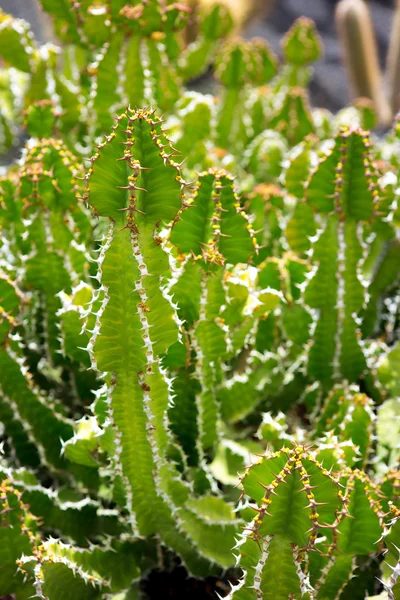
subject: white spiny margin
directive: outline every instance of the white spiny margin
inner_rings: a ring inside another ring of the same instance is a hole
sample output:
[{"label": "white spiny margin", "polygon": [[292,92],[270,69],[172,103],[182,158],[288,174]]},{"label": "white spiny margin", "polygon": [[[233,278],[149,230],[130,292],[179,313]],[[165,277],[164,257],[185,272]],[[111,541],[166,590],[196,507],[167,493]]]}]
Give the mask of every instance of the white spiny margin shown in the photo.
[{"label": "white spiny margin", "polygon": [[[139,271],[139,279],[135,281],[135,289],[139,296],[141,301],[137,306],[140,319],[142,326],[142,335],[147,361],[145,368],[147,372],[151,372],[155,364],[159,367],[159,362],[154,355],[153,348],[153,343],[151,340],[150,325],[147,318],[145,309],[142,305],[146,306],[148,298],[143,279],[149,275],[139,244],[137,234],[133,229],[131,232],[132,254],[138,265]],[[154,480],[157,495],[162,498],[170,509],[175,518],[177,518],[177,509],[167,494],[163,489],[159,476],[159,468],[165,463],[155,435],[154,417],[151,406],[152,399],[149,393],[145,388],[144,383],[144,375],[139,374],[138,379],[143,391],[143,406],[147,420],[146,427],[147,431],[146,436],[151,449],[155,466],[154,473]]]},{"label": "white spiny margin", "polygon": [[[362,269],[368,258],[368,254],[371,247],[368,242],[364,240],[363,236],[364,230],[364,223],[360,221],[356,226],[356,236],[362,250],[362,255],[356,267],[357,278],[362,287],[363,293],[363,300],[362,309],[365,309],[370,299],[370,295],[368,289],[370,282],[364,277]],[[362,350],[368,365],[368,358],[369,358],[365,340],[360,335],[358,339],[358,343]],[[361,330],[362,324],[362,319],[358,314],[354,313],[352,316],[359,331]]]},{"label": "white spiny margin", "polygon": [[297,575],[299,579],[300,584],[300,588],[302,596],[309,593],[310,600],[312,600],[316,597],[314,592],[314,588],[310,585],[309,575],[304,573],[301,566],[301,561],[299,558],[300,553],[299,548],[296,546],[292,548],[292,552]]},{"label": "white spiny margin", "polygon": [[100,64],[105,57],[110,46],[110,42],[106,41],[98,53],[94,58],[94,61],[88,65],[88,71],[96,72],[96,77],[92,75],[91,79],[90,88],[87,102],[83,103],[82,107],[83,107],[82,115],[84,122],[88,124],[88,137],[94,140],[95,134],[96,119],[91,118],[91,116],[96,114],[94,105],[97,94],[98,85],[97,80],[97,72]]},{"label": "white spiny margin", "polygon": [[326,229],[328,224],[327,218],[324,221],[319,223],[319,227],[315,235],[309,237],[310,243],[310,249],[307,253],[311,266],[313,265],[310,271],[305,273],[305,281],[298,286],[301,294],[301,303],[306,307],[312,318],[312,322],[310,328],[309,342],[306,345],[304,354],[305,360],[308,364],[310,350],[313,344],[313,340],[320,314],[320,310],[307,306],[304,300],[304,296],[308,286],[318,272],[319,264],[315,264],[314,257],[314,246]]},{"label": "white spiny margin", "polygon": [[150,105],[154,102],[155,92],[154,94],[155,86],[155,75],[151,72],[150,67],[149,53],[147,48],[145,39],[141,39],[139,52],[140,60],[143,69],[144,83],[144,96],[143,100],[145,105],[147,104]]},{"label": "white spiny margin", "polygon": [[263,539],[262,544],[261,556],[256,566],[255,565],[254,583],[252,589],[254,589],[256,596],[258,600],[263,600],[263,593],[261,588],[262,574],[266,562],[269,556],[269,548],[272,537],[268,535]]},{"label": "white spiny margin", "polygon": [[329,558],[327,562],[322,569],[318,579],[315,583],[315,587],[314,589],[318,597],[318,592],[319,590],[326,582],[328,574],[331,568],[335,563],[338,555],[332,554]]},{"label": "white spiny margin", "polygon": [[[393,571],[388,581],[383,581],[377,578],[384,587],[385,590],[388,594],[388,600],[397,600],[393,593],[393,589],[397,582],[400,576],[400,550],[392,541],[391,543],[399,554],[399,558],[395,566],[391,565],[385,561],[385,564]],[[378,542],[382,542],[391,532],[392,527],[398,522],[398,517],[395,517],[388,522],[384,527],[383,534]],[[384,552],[387,553],[388,549]]]},{"label": "white spiny margin", "polygon": [[[122,435],[115,422],[112,405],[112,393],[115,387],[116,383],[110,382],[107,388],[107,394],[106,403],[108,407],[108,415],[115,435],[114,440],[115,450],[113,456],[109,456],[111,467],[111,472],[120,477],[124,484],[127,499],[126,506],[128,514],[128,521],[136,538],[141,536],[138,529],[136,515],[133,510],[133,492],[129,480],[123,471],[120,458],[123,451],[122,443],[121,439]],[[95,343],[101,329],[101,318],[109,301],[109,295],[107,286],[101,285],[97,294],[94,293],[92,299],[86,312],[86,316],[92,313],[93,307],[101,292],[104,292],[104,299],[96,315],[96,322],[89,341],[87,349],[91,360],[92,369],[98,372],[97,362],[95,356],[94,349]],[[101,248],[97,262],[98,266],[97,275],[96,277],[100,283],[102,279],[102,265],[105,259],[106,254],[112,243],[114,234],[114,223],[111,223],[107,233],[103,238]],[[84,325],[82,331],[86,331],[86,326]],[[112,380],[115,381],[115,376]]]},{"label": "white spiny margin", "polygon": [[[204,451],[203,444],[204,433],[203,424],[203,406],[201,398],[202,392],[207,389],[203,374],[203,365],[204,355],[193,330],[190,332],[191,340],[191,345],[196,354],[194,374],[200,385],[201,391],[195,395],[195,403],[197,411],[197,420],[198,436],[196,440],[196,448],[199,458],[199,462],[214,493],[218,493],[218,487],[216,482],[211,474]],[[201,289],[199,313],[199,318],[198,323],[206,320],[206,311],[208,292],[207,279],[202,276],[201,283]],[[213,401],[217,402],[215,396]]]},{"label": "white spiny margin", "polygon": [[36,48],[35,40],[32,32],[28,24],[25,20],[14,17],[10,15],[3,15],[6,17],[0,24],[0,30],[10,28],[14,30],[19,36],[22,45],[26,53],[29,57],[29,61],[31,70],[34,71],[34,56]]},{"label": "white spiny margin", "polygon": [[[2,464],[1,469],[12,482],[16,486],[29,493],[38,493],[44,496],[55,506],[61,511],[75,510],[80,511],[87,506],[93,506],[96,510],[96,514],[107,516],[112,516],[119,517],[119,511],[115,509],[104,509],[98,501],[93,499],[88,496],[83,497],[79,500],[73,501],[62,501],[59,497],[59,490],[52,488],[43,487],[40,483],[29,484],[24,481],[25,474],[28,473],[36,477],[34,471],[26,468],[14,469],[8,467]],[[67,537],[64,533],[63,537]],[[21,473],[21,478],[18,477]]]},{"label": "white spiny margin", "polygon": [[108,417],[112,425],[112,428],[114,432],[114,451],[113,456],[108,456],[111,466],[111,472],[114,477],[116,476],[120,477],[121,481],[123,482],[126,495],[126,503],[125,507],[128,514],[128,518],[127,520],[134,536],[140,538],[141,536],[138,528],[136,515],[133,509],[133,505],[134,497],[132,487],[128,477],[124,473],[121,460],[121,456],[123,452],[122,435],[116,424],[112,404],[112,394],[117,384],[115,376],[113,379],[114,383],[111,382],[107,387],[107,394],[106,403],[108,407]]},{"label": "white spiny margin", "polygon": [[334,370],[333,375],[335,379],[339,380],[341,376],[341,372],[340,361],[342,349],[341,344],[341,336],[343,332],[343,323],[345,316],[345,289],[344,276],[346,269],[346,247],[344,233],[344,223],[339,220],[337,225],[338,245],[338,252],[337,259],[338,263],[337,272],[337,280],[338,284],[337,295],[337,302],[336,306],[338,316],[336,333],[335,334],[335,351],[332,365]]},{"label": "white spiny margin", "polygon": [[[100,332],[101,326],[101,318],[109,301],[108,289],[102,284],[95,294],[93,294],[92,301],[89,305],[86,315],[89,315],[92,311],[95,303],[102,292],[104,292],[104,297],[101,305],[96,315],[96,320],[94,328],[91,332],[91,336],[87,348],[86,348],[90,356],[92,369],[98,372],[97,362],[93,350],[97,338]],[[97,275],[96,277],[99,282],[102,280],[102,267],[106,254],[112,243],[114,234],[114,223],[111,223],[107,233],[101,241],[101,248],[97,262],[98,264]],[[86,323],[81,330],[83,332],[90,331],[86,329],[87,325]]]},{"label": "white spiny margin", "polygon": [[171,291],[175,284],[177,284],[182,275],[184,274],[185,268],[192,258],[189,254],[184,257],[182,261],[179,261],[174,257],[173,252],[171,252],[172,245],[167,238],[163,237],[163,242],[161,245],[162,248],[168,255],[170,270],[170,276],[165,285],[165,289],[168,294],[171,294]]},{"label": "white spiny margin", "polygon": [[47,556],[42,552],[39,556],[35,555],[30,556],[22,555],[20,561],[21,565],[35,561],[36,563],[35,567],[34,567],[35,581],[34,585],[37,597],[47,599],[43,594],[43,589],[42,584],[45,583],[42,570],[43,565],[47,563],[48,565],[55,564],[63,564],[69,568],[75,577],[79,576],[86,584],[102,587],[109,584],[108,582],[96,576],[90,574],[81,567],[64,556],[58,556],[54,554]]},{"label": "white spiny margin", "polygon": [[49,600],[47,596],[44,595],[43,590],[43,579],[41,569],[41,562],[39,562],[36,556],[28,556],[23,553],[18,562],[18,570],[21,570],[24,564],[29,563],[35,562],[34,571],[33,569],[34,577],[33,586],[35,590],[35,594],[32,598],[38,598],[41,600]]},{"label": "white spiny margin", "polygon": [[[165,460],[158,445],[155,433],[154,418],[151,406],[151,396],[143,385],[143,406],[147,421],[146,427],[147,431],[147,437],[152,453],[155,466],[153,473],[155,488],[157,495],[165,502],[174,518],[177,529],[187,540],[190,545],[195,548],[199,556],[203,556],[201,550],[195,542],[187,536],[184,525],[179,514],[179,508],[176,507],[169,495],[163,488],[159,473],[159,469],[165,464]],[[142,303],[146,306],[147,298],[147,293],[142,280],[149,274],[140,247],[137,234],[133,229],[131,233],[132,254],[138,265],[139,271],[139,278],[135,283],[135,288],[140,297]],[[146,357],[147,363],[145,368],[147,372],[151,371],[156,364],[162,376],[163,372],[160,368],[159,360],[154,356],[150,332],[150,325],[147,318],[145,309],[138,303],[138,312],[142,326],[142,336],[146,353]],[[138,376],[139,384],[144,384],[144,376],[139,374]],[[167,381],[168,389],[170,389],[170,382]]]},{"label": "white spiny margin", "polygon": [[[167,280],[163,279],[160,288],[161,293],[173,309],[173,319],[177,327],[179,341],[182,342],[182,333],[184,322],[179,318],[178,311],[178,306],[174,301],[171,291],[172,286],[177,282],[179,276],[182,272],[177,265],[177,261],[172,252],[172,245],[169,241],[169,235],[170,231],[169,228],[165,228],[158,232],[158,236],[162,239],[161,246],[162,250],[167,254],[170,267],[170,276]],[[190,257],[188,256],[185,261],[185,264]]]},{"label": "white spiny margin", "polygon": [[385,188],[388,186],[393,186],[394,190],[394,198],[392,203],[389,208],[391,208],[387,216],[382,219],[384,222],[391,223],[393,222],[394,214],[398,207],[399,191],[398,185],[399,179],[397,175],[392,171],[388,171],[381,176],[378,180],[378,184],[381,193],[385,193]]},{"label": "white spiny margin", "polygon": [[[127,52],[129,43],[129,39],[122,41],[119,57],[119,59],[116,70],[117,74],[117,85],[116,92],[118,99],[109,109],[110,114],[114,114],[120,109],[121,105],[126,106],[129,104],[127,95],[126,90],[126,78],[127,70],[126,66],[127,60]],[[116,28],[114,31],[117,32]]]},{"label": "white spiny margin", "polygon": [[[330,570],[334,565],[338,557],[337,554],[332,554],[329,558],[326,564],[322,569],[319,577],[315,584],[314,590],[318,598],[318,593],[321,587],[325,584]],[[338,593],[333,600],[339,600],[342,592],[344,588],[347,584],[351,577],[356,567],[356,558],[354,557],[352,561],[352,567],[350,573],[349,578],[345,580],[340,589]]]},{"label": "white spiny margin", "polygon": [[5,395],[0,384],[0,392],[1,402],[9,406],[12,411],[14,420],[20,423],[29,441],[36,449],[40,458],[41,464],[52,472],[57,472],[57,469],[53,466],[47,461],[46,453],[45,449],[40,441],[36,439],[31,424],[21,416],[17,403]]},{"label": "white spiny margin", "polygon": [[[367,453],[365,459],[368,463],[368,456],[371,452],[373,441],[373,434],[377,417],[374,412],[372,407],[373,401],[366,396],[369,400],[363,406],[364,411],[368,414],[369,420],[367,431],[369,442],[369,444],[366,450]],[[349,404],[348,410],[344,418],[340,424],[341,432],[345,429],[347,424],[352,422],[354,412],[358,405],[352,399]],[[349,390],[345,390],[345,394],[359,394],[358,386],[350,386]]]},{"label": "white spiny margin", "polygon": [[[44,398],[43,397],[37,385],[33,385],[31,376],[25,363],[25,358],[18,356],[9,343],[6,347],[6,351],[10,357],[19,365],[22,374],[26,380],[27,386],[35,396],[35,399],[47,409],[50,409],[53,413],[54,419],[58,420],[67,425],[73,427],[73,421],[69,418],[65,416],[56,409],[56,406],[63,408],[61,401],[56,401],[50,402],[48,397]],[[14,341],[17,340],[16,336],[10,336],[10,340]]]},{"label": "white spiny margin", "polygon": [[[240,269],[241,268],[237,268],[238,273],[230,273],[229,271],[225,271],[226,276],[222,277],[221,282],[221,287],[223,288],[225,299],[227,304],[231,304],[231,299],[229,294],[229,290],[228,281],[234,284],[236,283],[239,285],[244,283],[240,277],[241,274]],[[215,320],[220,328],[224,333],[225,341],[228,353],[233,353],[233,346],[231,338],[229,328],[224,322],[223,318],[217,318]],[[253,285],[254,281],[252,275],[252,267],[249,267],[249,271],[247,273],[247,284],[252,283]],[[223,313],[226,309],[225,305],[220,306],[220,314],[223,317]],[[217,230],[219,236],[220,234],[220,230]],[[200,310],[201,308],[201,298],[200,300]],[[232,271],[236,271],[233,268]],[[202,282],[203,285],[203,279]]]},{"label": "white spiny margin", "polygon": [[[386,563],[387,565],[392,571],[392,572],[388,582],[382,582],[385,590],[388,594],[388,600],[397,600],[393,592],[393,588],[394,588],[400,576],[400,557],[399,559],[394,567]],[[400,555],[400,550],[396,547],[396,549]]]},{"label": "white spiny margin", "polygon": [[[56,295],[60,298],[61,306],[55,315],[60,319],[59,326],[62,332],[62,325],[61,323],[63,315],[69,312],[76,312],[81,320],[82,321],[87,315],[87,310],[81,305],[75,304],[73,300],[80,291],[85,288],[91,291],[92,297],[95,291],[85,281],[81,281],[72,289],[71,294],[66,294],[63,290]],[[64,357],[65,355],[65,340],[63,334],[60,339],[61,345],[61,351]]]},{"label": "white spiny margin", "polygon": [[[364,223],[360,221],[356,225],[356,231],[357,239],[359,243],[362,250],[362,256],[357,266],[357,277],[362,286],[364,290],[364,298],[363,309],[368,304],[369,298],[368,287],[370,282],[363,276],[362,268],[367,260],[369,252],[371,248],[372,241],[368,239],[365,241],[363,236],[364,230]],[[373,233],[371,237],[377,235]]]},{"label": "white spiny margin", "polygon": [[51,539],[43,543],[44,551],[46,555],[42,557],[44,562],[57,563],[62,563],[69,567],[74,573],[74,575],[78,574],[87,583],[91,583],[92,585],[107,586],[109,585],[109,581],[91,574],[72,560],[63,555],[63,552],[67,553],[70,552],[77,555],[87,553],[96,550],[104,550],[101,547],[90,544],[88,548],[77,548],[69,544],[66,544],[58,540]]},{"label": "white spiny margin", "polygon": [[[52,100],[56,113],[62,113],[62,106],[61,99],[59,95],[56,90],[56,83],[55,79],[54,74],[51,68],[46,68],[46,91],[48,95]],[[52,43],[47,43],[39,48],[39,55],[45,64],[50,64],[50,53],[58,54],[60,53],[60,49]]]},{"label": "white spiny margin", "polygon": [[347,585],[351,579],[354,572],[357,567],[357,564],[356,557],[352,557],[352,565],[349,577],[342,584],[337,594],[333,600],[340,600],[342,593]]}]

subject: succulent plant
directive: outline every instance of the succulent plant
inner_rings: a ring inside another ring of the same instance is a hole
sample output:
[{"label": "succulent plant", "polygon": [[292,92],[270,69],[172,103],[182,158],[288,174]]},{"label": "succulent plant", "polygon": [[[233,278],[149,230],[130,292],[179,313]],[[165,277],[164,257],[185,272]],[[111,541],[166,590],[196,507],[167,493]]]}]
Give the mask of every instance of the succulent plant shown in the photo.
[{"label": "succulent plant", "polygon": [[[151,0],[142,3],[41,0],[64,47],[39,46],[26,23],[1,13],[0,26],[1,153],[17,142],[24,129],[29,137],[20,160],[3,170],[0,189],[0,596],[49,600],[129,600],[146,598],[144,582],[149,572],[180,562],[191,576],[223,578],[224,597],[241,600],[307,598],[311,600],[362,599],[381,593],[395,599],[399,584],[399,314],[398,173],[399,125],[380,137],[366,130],[375,125],[372,104],[362,100],[334,116],[309,105],[307,86],[323,48],[313,23],[304,17],[296,21],[283,40],[282,66],[264,41],[229,37],[233,21],[225,6],[209,6],[198,22],[198,36],[185,29],[190,12],[184,4]],[[191,91],[182,86],[212,66],[216,75],[215,95]]]}]

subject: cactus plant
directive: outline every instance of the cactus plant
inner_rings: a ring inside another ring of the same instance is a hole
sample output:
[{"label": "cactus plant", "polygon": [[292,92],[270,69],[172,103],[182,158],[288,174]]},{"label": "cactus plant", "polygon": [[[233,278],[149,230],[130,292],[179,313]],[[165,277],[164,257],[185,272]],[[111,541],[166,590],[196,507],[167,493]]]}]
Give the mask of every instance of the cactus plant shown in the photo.
[{"label": "cactus plant", "polygon": [[[229,12],[219,4],[207,8],[196,39],[184,41],[188,6],[172,2],[64,2],[41,0],[42,7],[52,16],[63,50],[37,44],[24,22],[0,15],[0,55],[4,62],[0,79],[4,150],[25,129],[29,138],[20,160],[3,170],[0,185],[0,595],[17,598],[146,600],[146,582],[175,564],[199,586],[201,577],[231,600],[306,598],[316,600],[361,599],[382,593],[394,599],[398,590],[399,426],[398,123],[380,140],[364,129],[374,124],[371,105],[362,101],[334,116],[309,105],[307,86],[323,47],[312,22],[301,17],[284,37],[282,66],[261,40],[224,39],[233,27]],[[216,74],[215,96],[182,88],[212,64]],[[158,599],[171,593],[167,588],[157,591]]]}]

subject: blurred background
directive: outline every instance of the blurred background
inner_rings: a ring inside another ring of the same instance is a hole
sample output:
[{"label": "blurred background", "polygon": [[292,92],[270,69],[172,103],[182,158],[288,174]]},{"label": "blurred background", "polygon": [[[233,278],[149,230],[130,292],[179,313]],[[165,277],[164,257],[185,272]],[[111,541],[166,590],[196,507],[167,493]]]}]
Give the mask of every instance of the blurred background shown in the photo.
[{"label": "blurred background", "polygon": [[[280,39],[298,16],[305,16],[313,19],[323,40],[325,50],[323,58],[316,64],[315,71],[311,86],[311,105],[327,108],[335,112],[350,102],[350,93],[348,81],[341,63],[341,51],[337,37],[334,19],[334,10],[338,0],[223,0],[241,15],[247,13],[241,28],[241,34],[245,37],[262,37],[266,39],[277,54],[280,55]],[[37,0],[0,0],[0,7],[5,11],[30,22],[37,39],[43,42],[52,41],[52,30],[48,17],[41,12]],[[382,66],[386,56],[395,0],[368,0],[374,26]],[[253,10],[249,11],[249,7],[254,4]],[[200,85],[204,89],[204,81]]]}]

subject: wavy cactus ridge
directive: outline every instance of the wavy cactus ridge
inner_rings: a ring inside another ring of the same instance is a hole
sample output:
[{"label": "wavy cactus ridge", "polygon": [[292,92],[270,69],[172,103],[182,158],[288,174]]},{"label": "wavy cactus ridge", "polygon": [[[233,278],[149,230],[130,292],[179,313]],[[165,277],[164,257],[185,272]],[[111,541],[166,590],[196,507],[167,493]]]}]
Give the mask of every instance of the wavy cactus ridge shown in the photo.
[{"label": "wavy cactus ridge", "polygon": [[59,293],[63,290],[67,291],[80,279],[85,277],[87,273],[88,256],[85,245],[90,243],[90,227],[87,215],[76,199],[80,169],[76,158],[59,140],[42,138],[27,149],[19,177],[17,192],[26,229],[25,234],[21,232],[17,239],[19,251],[28,256],[23,264],[24,274],[23,285],[25,289],[35,290],[45,316],[43,320],[44,330],[44,349],[56,363],[59,350],[59,329],[56,314],[60,307]]},{"label": "wavy cactus ridge", "polygon": [[[179,172],[179,167],[165,150],[160,119],[148,110],[129,111],[120,117],[114,131],[99,148],[99,154],[94,158],[87,182],[87,197],[97,213],[109,217],[112,221],[100,255],[98,276],[105,291],[105,300],[98,313],[89,346],[94,368],[107,373],[108,397],[108,415],[114,427],[114,453],[126,491],[126,504],[132,527],[143,535],[159,532],[166,543],[175,548],[193,570],[204,568],[196,542],[198,522],[191,510],[176,507],[176,498],[186,498],[189,490],[167,463],[168,434],[167,413],[171,400],[171,385],[159,359],[179,337],[179,323],[170,296],[163,292],[162,282],[168,271],[168,257],[162,249],[157,233],[160,223],[173,220],[180,208],[186,185]],[[224,550],[209,548],[210,557],[221,559]],[[109,194],[105,196],[98,191],[106,180]],[[114,161],[119,166],[114,171]]]},{"label": "wavy cactus ridge", "polygon": [[[333,151],[322,160],[311,175],[306,191],[306,199],[322,214],[327,215],[313,245],[313,258],[318,264],[305,291],[304,300],[311,308],[320,311],[316,320],[314,337],[309,356],[309,373],[325,382],[342,376],[350,382],[355,381],[367,367],[357,324],[357,314],[363,309],[366,298],[360,270],[364,255],[364,243],[362,239],[362,227],[373,218],[378,194],[374,164],[369,151],[370,143],[366,133],[344,129],[337,137]],[[332,260],[336,271],[331,270]]]},{"label": "wavy cactus ridge", "polygon": [[[21,460],[29,460],[28,464],[32,466],[38,464],[39,460],[50,469],[59,469],[66,465],[64,461],[60,456],[61,446],[61,440],[69,438],[72,431],[72,421],[49,404],[34,385],[27,370],[18,339],[13,339],[12,332],[18,323],[20,312],[20,304],[24,297],[8,276],[0,272],[1,305],[0,314],[3,337],[0,352],[1,375],[0,379],[2,411],[12,411],[14,420],[17,426],[10,423],[10,435],[15,445],[15,449]],[[57,443],[49,436],[49,432],[53,432]]]},{"label": "wavy cactus ridge", "polygon": [[171,240],[182,253],[193,253],[198,259],[202,258],[207,262],[222,264],[226,261],[233,264],[240,262],[248,262],[253,254],[257,249],[252,228],[248,221],[246,213],[242,210],[239,198],[235,190],[232,175],[221,169],[211,169],[199,175],[199,180],[193,195],[189,195],[178,218],[171,231]]},{"label": "wavy cactus ridge", "polygon": [[[235,264],[249,261],[257,246],[253,231],[234,188],[232,177],[222,169],[210,169],[199,175],[199,181],[193,194],[188,197],[172,227],[170,237],[180,253],[191,254],[201,267],[197,272],[199,289],[197,321],[188,331],[192,347],[196,354],[194,375],[199,383],[200,392],[195,395],[198,437],[197,451],[203,467],[206,471],[205,455],[216,446],[219,436],[220,409],[216,389],[221,361],[225,359],[231,343],[219,308],[228,300],[224,280],[224,262]],[[175,301],[180,305],[179,276],[171,290],[174,294]],[[185,276],[188,267],[192,272],[193,267],[188,263],[187,268],[183,267],[181,277]]]},{"label": "wavy cactus ridge", "polygon": [[[310,598],[330,598],[339,593],[351,576],[355,567],[352,555],[368,552],[376,545],[383,531],[383,514],[380,503],[380,491],[362,471],[348,469],[339,478],[333,469],[327,470],[316,460],[314,451],[303,446],[295,446],[291,448],[284,447],[275,453],[267,453],[254,464],[247,468],[241,480],[245,493],[256,502],[252,508],[258,513],[246,529],[237,546],[239,553],[238,560],[244,571],[244,578],[232,592],[230,597],[249,600],[253,598],[286,597],[291,594],[309,594]],[[270,573],[276,561],[282,561],[287,566],[280,573],[273,592],[269,585]],[[313,557],[317,550],[323,563],[313,565]],[[303,572],[306,555],[309,570]],[[291,511],[291,519],[287,518],[285,507]]]}]

